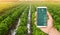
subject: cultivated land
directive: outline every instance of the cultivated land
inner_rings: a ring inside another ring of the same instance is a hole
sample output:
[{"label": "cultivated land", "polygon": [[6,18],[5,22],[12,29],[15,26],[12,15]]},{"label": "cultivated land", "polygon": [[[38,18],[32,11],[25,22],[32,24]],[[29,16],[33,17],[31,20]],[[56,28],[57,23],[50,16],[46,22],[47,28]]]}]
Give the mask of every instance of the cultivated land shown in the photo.
[{"label": "cultivated land", "polygon": [[[1,16],[0,16],[0,35],[8,35],[9,34],[11,35],[11,33],[10,30],[12,30],[12,28],[16,29],[16,27],[18,23],[18,20],[20,19],[20,22],[19,25],[17,29],[15,32],[17,33],[14,34],[19,35],[21,34],[21,35],[27,35],[28,34],[27,30],[28,30],[27,25],[28,23],[27,22],[28,22],[28,13],[31,6],[30,14],[31,13],[31,19],[30,19],[31,21],[30,21],[31,28],[30,28],[31,30],[30,30],[31,31],[31,34],[30,35],[48,35],[40,30],[40,29],[36,27],[36,25],[34,23],[35,22],[34,18],[35,18],[36,7],[38,7],[38,6],[47,6],[48,10],[51,14],[54,20],[54,26],[58,31],[60,31],[60,2],[48,2],[46,1],[46,2],[44,2],[42,1],[42,2],[34,1],[32,2],[32,1],[28,1],[27,3],[26,1],[21,2],[21,1],[16,3],[16,4],[15,3],[12,4],[13,3],[9,4],[9,3],[7,3],[6,4],[4,3],[3,4],[1,2],[0,9],[2,9],[0,10],[2,13],[4,13],[4,14],[0,14]],[[23,14],[23,13],[25,13]],[[2,11],[1,10],[2,10]],[[16,21],[17,20],[17,21]],[[15,26],[14,26],[15,25]],[[8,33],[9,32],[9,33]]]}]

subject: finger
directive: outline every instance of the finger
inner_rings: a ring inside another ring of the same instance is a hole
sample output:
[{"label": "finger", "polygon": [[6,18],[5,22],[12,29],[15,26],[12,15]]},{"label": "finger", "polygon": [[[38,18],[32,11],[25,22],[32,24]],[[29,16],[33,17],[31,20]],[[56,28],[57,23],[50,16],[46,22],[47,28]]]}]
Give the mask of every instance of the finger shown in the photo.
[{"label": "finger", "polygon": [[47,14],[48,18],[52,20],[52,18],[49,12],[47,12]]},{"label": "finger", "polygon": [[34,23],[36,26],[37,21],[35,21]]},{"label": "finger", "polygon": [[36,21],[36,17],[34,20]]},{"label": "finger", "polygon": [[37,12],[35,12],[35,19],[33,20],[35,20],[34,24],[36,25],[37,21],[36,20],[37,16]]},{"label": "finger", "polygon": [[47,24],[48,28],[50,26],[52,26],[53,21],[52,17],[48,11],[47,14],[47,15],[49,19],[47,20]]}]

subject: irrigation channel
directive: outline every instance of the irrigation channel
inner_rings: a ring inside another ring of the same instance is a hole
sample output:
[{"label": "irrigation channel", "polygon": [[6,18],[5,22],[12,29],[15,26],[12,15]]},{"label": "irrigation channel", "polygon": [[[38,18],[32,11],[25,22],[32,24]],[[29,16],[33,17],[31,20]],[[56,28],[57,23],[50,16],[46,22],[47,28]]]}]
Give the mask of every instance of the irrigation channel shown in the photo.
[{"label": "irrigation channel", "polygon": [[[19,24],[20,26],[20,18],[18,18],[14,23],[10,29],[9,30],[7,34],[8,35],[16,35],[16,29],[17,31]],[[31,4],[29,7],[28,16],[27,27],[28,31],[27,29],[27,35],[31,35]],[[24,13],[25,12],[21,13],[24,14]]]},{"label": "irrigation channel", "polygon": [[26,35],[31,35],[31,4],[30,6],[28,16],[28,24],[27,22],[28,34]]},{"label": "irrigation channel", "polygon": [[17,23],[16,28],[13,30],[11,30],[11,35],[15,35],[16,33],[16,31],[18,27],[20,24],[20,19],[19,17],[18,24]]},{"label": "irrigation channel", "polygon": [[[15,32],[17,29],[19,25],[20,21],[19,17],[15,22],[12,23],[14,23],[9,30],[6,35],[13,35],[17,33]],[[18,24],[17,25],[17,23],[18,23]]]}]

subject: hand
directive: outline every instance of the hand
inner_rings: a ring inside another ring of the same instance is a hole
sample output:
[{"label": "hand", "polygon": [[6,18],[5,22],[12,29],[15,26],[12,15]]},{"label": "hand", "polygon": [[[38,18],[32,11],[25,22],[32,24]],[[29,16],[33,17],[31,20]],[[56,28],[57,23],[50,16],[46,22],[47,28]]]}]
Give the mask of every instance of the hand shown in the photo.
[{"label": "hand", "polygon": [[[49,12],[47,12],[48,19],[47,20],[47,27],[40,27],[40,29],[44,32],[48,34],[51,28],[52,30],[53,26],[53,19]],[[37,16],[37,12],[36,11],[35,16]],[[36,19],[35,18],[35,20],[36,20]],[[35,23],[36,25],[36,22]]]}]

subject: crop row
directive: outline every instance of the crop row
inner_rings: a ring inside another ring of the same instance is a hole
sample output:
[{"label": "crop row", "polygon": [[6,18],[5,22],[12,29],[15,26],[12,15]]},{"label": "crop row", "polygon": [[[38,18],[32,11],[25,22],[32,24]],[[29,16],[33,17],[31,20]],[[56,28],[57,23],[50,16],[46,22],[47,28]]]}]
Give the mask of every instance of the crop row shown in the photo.
[{"label": "crop row", "polygon": [[2,22],[1,20],[0,27],[0,35],[5,35],[6,33],[6,31],[7,33],[9,29],[13,23],[11,22],[14,22],[21,14],[24,8],[26,8],[26,4],[25,6],[18,9],[15,10],[17,11],[13,11],[15,12],[5,18]]},{"label": "crop row", "polygon": [[23,13],[20,18],[20,24],[17,30],[16,31],[16,35],[21,35],[19,34],[23,35],[27,35],[27,26],[28,14],[28,7],[24,9],[26,10],[23,11]]},{"label": "crop row", "polygon": [[17,6],[16,6],[4,12],[8,12],[7,13],[2,15],[1,17],[0,15],[0,22],[3,20],[8,16],[12,14],[18,9],[23,6],[22,4]]}]

